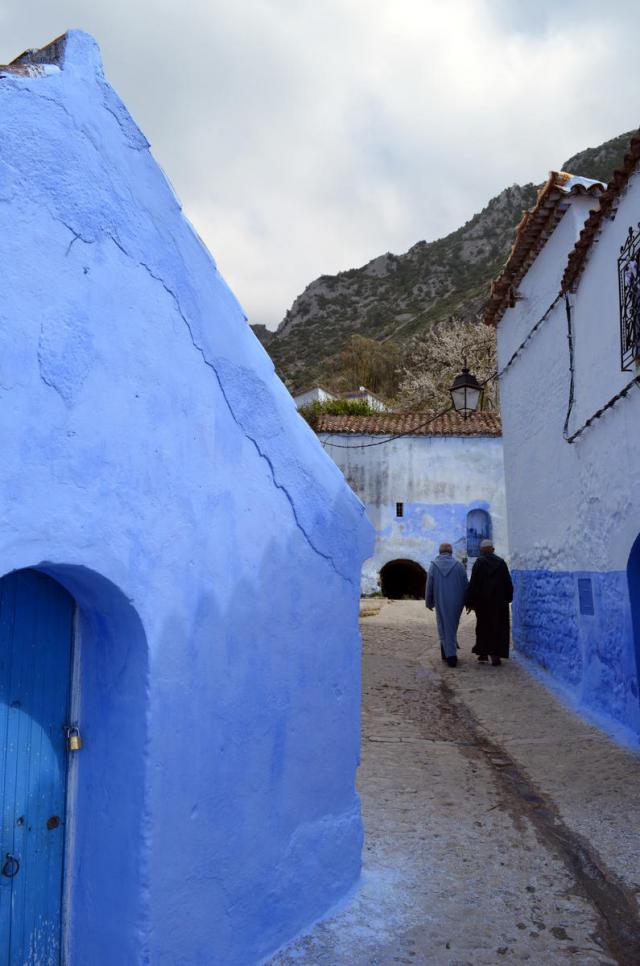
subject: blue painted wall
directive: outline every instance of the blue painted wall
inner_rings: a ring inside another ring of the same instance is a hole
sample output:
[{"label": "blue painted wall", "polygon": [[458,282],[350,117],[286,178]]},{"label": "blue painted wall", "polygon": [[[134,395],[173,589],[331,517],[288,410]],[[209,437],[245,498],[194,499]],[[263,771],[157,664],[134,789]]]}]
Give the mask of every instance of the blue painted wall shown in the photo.
[{"label": "blue painted wall", "polygon": [[[546,570],[514,570],[513,638],[518,650],[550,672],[566,687],[585,710],[599,713],[640,733],[640,708],[637,658],[626,572],[558,572]],[[581,608],[580,581],[588,581],[584,588],[589,590]]]},{"label": "blue painted wall", "polygon": [[364,511],[274,375],[273,367],[151,155],[146,141],[106,80],[93,38],[75,31],[39,57],[45,67],[0,75],[0,262],[4,270],[0,305],[0,572],[36,566],[64,584],[78,602],[79,663],[75,701],[86,744],[71,766],[65,933],[70,965],[135,963],[243,966],[256,962],[324,911],[347,891],[359,874],[362,827],[354,781],[358,757],[359,679],[358,593],[361,562],[372,553],[373,539]]},{"label": "blue painted wall", "polygon": [[388,523],[376,532],[378,544],[388,541],[388,546],[384,548],[387,554],[391,551],[399,554],[403,544],[410,549],[411,557],[416,556],[431,560],[436,553],[440,542],[451,542],[457,554],[467,556],[467,524],[468,514],[474,510],[479,509],[490,515],[490,505],[485,501],[473,501],[468,504],[460,503],[408,502],[403,504],[403,517],[395,517],[395,503],[376,508]]}]

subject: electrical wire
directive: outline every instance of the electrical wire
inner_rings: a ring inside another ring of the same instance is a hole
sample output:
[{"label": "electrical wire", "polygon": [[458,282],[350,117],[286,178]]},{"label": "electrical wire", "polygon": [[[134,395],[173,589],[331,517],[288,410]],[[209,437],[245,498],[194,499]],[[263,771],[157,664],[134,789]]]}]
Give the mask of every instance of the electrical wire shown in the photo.
[{"label": "electrical wire", "polygon": [[439,418],[455,409],[451,403],[447,408],[431,415],[428,419],[416,426],[411,430],[406,432],[389,435],[382,439],[369,443],[357,444],[353,445],[334,443],[327,440],[320,440],[323,447],[329,446],[333,448],[348,449],[360,449],[387,444],[397,439],[416,434],[420,430],[426,427]]},{"label": "electrical wire", "polygon": [[489,377],[482,385],[494,379],[500,379],[505,372],[509,369],[527,345],[533,336],[547,319],[559,300],[564,296],[561,291],[553,301],[539,320],[535,324],[524,339],[516,349],[505,365],[498,371]]},{"label": "electrical wire", "polygon": [[[329,447],[343,449],[363,449],[387,444],[401,438],[414,435],[420,430],[425,428],[439,418],[455,409],[451,403],[448,407],[432,415],[426,420],[406,432],[387,435],[382,439],[367,443],[355,444],[349,444],[335,443],[328,440],[319,440],[324,448]],[[540,327],[546,320],[557,303],[562,296],[560,292],[540,319],[534,325],[524,340],[517,348],[502,369],[493,373],[479,384],[483,388],[492,381],[500,378],[511,366]],[[332,435],[330,431],[326,431],[326,435]]]},{"label": "electrical wire", "polygon": [[565,304],[567,323],[567,336],[569,352],[569,370],[570,374],[569,397],[567,410],[563,428],[563,438],[568,442],[573,442],[568,433],[569,424],[574,405],[575,387],[574,346],[572,312],[572,307],[568,295],[565,293]]},{"label": "electrical wire", "polygon": [[569,360],[570,382],[568,406],[563,429],[563,438],[569,444],[573,444],[584,432],[590,426],[627,395],[634,386],[640,386],[640,375],[635,376],[616,394],[594,413],[576,430],[570,434],[568,430],[575,399],[575,366],[573,326],[571,308],[569,297],[565,295],[567,322],[567,336],[569,348]]},{"label": "electrical wire", "polygon": [[[513,364],[539,329],[548,318],[560,299],[564,298],[567,321],[567,336],[569,352],[569,396],[563,431],[563,437],[567,443],[572,444],[595,422],[627,395],[634,386],[640,387],[640,374],[635,376],[615,395],[582,424],[577,430],[569,434],[569,424],[575,402],[575,345],[573,328],[572,307],[567,293],[560,291],[545,312],[532,328],[502,368],[493,373],[480,383],[482,388],[494,380],[499,380]],[[387,444],[401,438],[414,435],[454,409],[452,403],[448,407],[434,414],[411,430],[401,433],[387,435],[382,439],[367,443],[357,444],[340,444],[321,439],[321,444],[325,447],[344,449],[363,449]],[[334,435],[327,431],[326,435]]]}]

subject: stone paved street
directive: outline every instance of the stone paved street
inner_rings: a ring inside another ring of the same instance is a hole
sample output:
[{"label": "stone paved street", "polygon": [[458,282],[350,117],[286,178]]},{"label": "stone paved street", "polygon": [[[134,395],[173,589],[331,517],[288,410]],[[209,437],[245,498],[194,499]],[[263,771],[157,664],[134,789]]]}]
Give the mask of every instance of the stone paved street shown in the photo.
[{"label": "stone paved street", "polygon": [[378,614],[363,618],[363,683],[362,762],[359,777],[366,831],[363,875],[357,891],[339,910],[270,961],[271,966],[387,966],[394,963],[458,966],[528,962],[534,964],[639,964],[640,960],[640,848],[640,758],[612,744],[608,738],[567,711],[513,659],[499,668],[478,664],[472,656],[473,623],[463,618],[459,667],[453,671],[440,662],[434,622],[420,601],[386,603]]}]

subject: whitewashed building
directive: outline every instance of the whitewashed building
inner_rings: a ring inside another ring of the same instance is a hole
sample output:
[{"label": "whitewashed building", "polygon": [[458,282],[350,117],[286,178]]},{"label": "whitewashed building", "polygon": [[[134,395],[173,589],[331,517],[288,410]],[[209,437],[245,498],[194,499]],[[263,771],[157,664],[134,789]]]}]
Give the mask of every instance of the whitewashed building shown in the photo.
[{"label": "whitewashed building", "polygon": [[553,674],[581,707],[640,732],[638,661],[640,645],[640,301],[640,136],[634,137],[623,168],[608,187],[563,173],[552,173],[533,210],[525,215],[504,273],[495,281],[484,321],[497,325],[510,550],[515,584],[513,636],[518,648]]},{"label": "whitewashed building", "polygon": [[365,402],[372,411],[380,412],[387,411],[387,406],[383,400],[365,387],[339,394],[320,386],[316,386],[305,390],[293,396],[295,404],[298,409],[311,405],[316,402],[321,403],[329,402],[341,399],[354,402]]},{"label": "whitewashed building", "polygon": [[298,409],[311,405],[316,402],[323,403],[333,401],[339,399],[338,395],[321,386],[316,386],[305,390],[293,396],[294,401]]},{"label": "whitewashed building", "polygon": [[388,408],[385,402],[378,396],[365,387],[361,386],[358,390],[349,391],[342,394],[341,398],[352,401],[359,401],[364,402],[368,405],[370,409],[376,412],[387,412]]},{"label": "whitewashed building", "polygon": [[375,553],[363,564],[362,590],[365,594],[381,591],[388,597],[423,596],[425,587],[426,572],[442,541],[451,541],[458,556],[473,562],[483,538],[493,538],[498,554],[507,555],[503,462],[500,417],[494,413],[480,413],[465,420],[452,412],[434,419],[430,413],[388,413],[369,416],[321,416],[317,428],[319,438],[365,506],[376,531]]}]

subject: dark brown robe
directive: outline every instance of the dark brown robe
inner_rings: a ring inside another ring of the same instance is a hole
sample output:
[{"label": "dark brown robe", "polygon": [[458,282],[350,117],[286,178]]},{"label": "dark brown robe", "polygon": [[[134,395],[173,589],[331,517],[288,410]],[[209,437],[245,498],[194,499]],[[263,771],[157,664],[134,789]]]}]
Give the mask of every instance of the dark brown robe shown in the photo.
[{"label": "dark brown robe", "polygon": [[509,605],[513,598],[513,587],[508,567],[505,561],[494,553],[480,555],[473,567],[466,599],[466,606],[476,612],[476,643],[472,650],[474,654],[509,658],[510,633],[510,618]]}]

